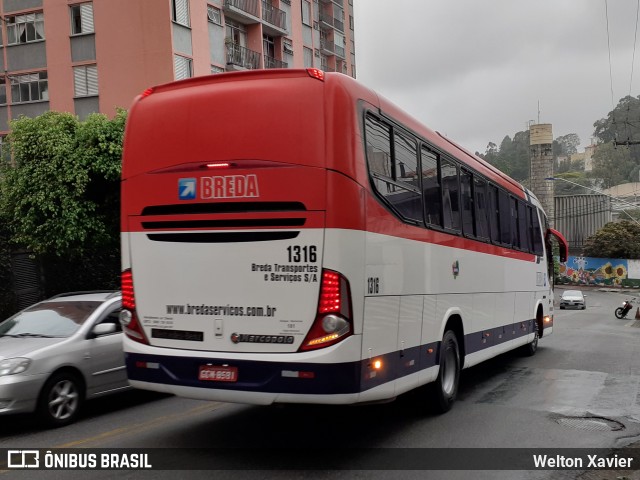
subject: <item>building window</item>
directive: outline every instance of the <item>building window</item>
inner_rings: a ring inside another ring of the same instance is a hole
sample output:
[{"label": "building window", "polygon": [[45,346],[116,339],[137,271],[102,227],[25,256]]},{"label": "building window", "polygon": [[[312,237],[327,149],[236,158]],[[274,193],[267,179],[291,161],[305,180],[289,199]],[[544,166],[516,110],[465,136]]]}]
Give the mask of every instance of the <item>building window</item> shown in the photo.
[{"label": "building window", "polygon": [[6,77],[1,77],[0,80],[0,105],[5,105],[7,104],[6,83]]},{"label": "building window", "polygon": [[268,56],[272,58],[275,58],[275,42],[273,36],[263,35],[263,53]]},{"label": "building window", "polygon": [[302,5],[302,23],[308,26],[311,26],[311,4],[308,0],[303,0]]},{"label": "building window", "polygon": [[90,33],[94,33],[94,26],[93,9],[92,2],[70,6],[71,22],[71,34],[73,35]]},{"label": "building window", "polygon": [[13,104],[45,100],[49,100],[48,89],[47,72],[41,72],[29,74],[10,76],[11,84],[11,98]]},{"label": "building window", "polygon": [[174,62],[175,76],[176,80],[179,80],[189,78],[193,76],[192,64],[192,60],[188,58],[178,55],[174,55]]},{"label": "building window", "polygon": [[305,47],[304,48],[304,64],[305,68],[312,68],[313,66],[313,50],[309,48]]},{"label": "building window", "polygon": [[291,40],[285,39],[283,42],[283,50],[285,54],[292,55],[294,54],[294,52]]},{"label": "building window", "polygon": [[44,16],[42,12],[28,14],[15,16],[7,16],[6,21],[8,41],[8,45],[20,44],[44,40]]},{"label": "building window", "polygon": [[218,8],[214,7],[210,5],[207,5],[207,9],[208,21],[215,24],[222,26],[222,21],[221,10]]},{"label": "building window", "polygon": [[171,0],[172,12],[172,20],[177,23],[187,27],[190,27],[189,11],[188,0]]},{"label": "building window", "polygon": [[215,74],[224,73],[225,71],[225,69],[221,67],[215,65],[211,65],[211,74]]},{"label": "building window", "polygon": [[93,96],[98,95],[98,76],[97,65],[88,65],[84,66],[73,67],[74,79],[74,88],[75,96],[78,97]]},{"label": "building window", "polygon": [[247,42],[247,33],[245,29],[244,25],[227,20],[226,23],[226,42],[241,46],[246,48]]}]

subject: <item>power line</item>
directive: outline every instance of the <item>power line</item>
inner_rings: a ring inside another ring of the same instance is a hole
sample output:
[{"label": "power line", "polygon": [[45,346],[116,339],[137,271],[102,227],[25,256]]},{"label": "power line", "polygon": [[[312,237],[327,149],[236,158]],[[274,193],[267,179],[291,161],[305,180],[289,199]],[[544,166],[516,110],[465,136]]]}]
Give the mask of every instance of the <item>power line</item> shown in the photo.
[{"label": "power line", "polygon": [[611,93],[612,109],[613,111],[615,109],[614,98],[613,86],[612,69],[611,55],[610,38],[609,26],[608,7],[608,0],[605,0],[605,9],[607,37],[608,49],[609,64],[610,82]]},{"label": "power line", "polygon": [[632,58],[631,71],[631,75],[629,92],[629,96],[631,96],[632,88],[633,77],[634,67],[634,63],[636,47],[638,28],[638,22],[640,11],[640,0],[638,0],[637,3],[636,21],[636,25],[634,37],[634,45]]}]

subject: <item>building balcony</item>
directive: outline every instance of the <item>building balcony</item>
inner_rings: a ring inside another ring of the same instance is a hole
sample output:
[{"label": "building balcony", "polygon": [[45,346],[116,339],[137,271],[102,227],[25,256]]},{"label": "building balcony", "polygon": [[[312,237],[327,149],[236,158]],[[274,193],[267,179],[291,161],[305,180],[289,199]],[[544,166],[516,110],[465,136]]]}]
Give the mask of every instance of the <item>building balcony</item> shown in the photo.
[{"label": "building balcony", "polygon": [[275,7],[266,1],[262,0],[262,8],[263,30],[265,34],[280,36],[289,34],[287,31],[286,14],[287,13]]},{"label": "building balcony", "polygon": [[227,70],[234,71],[241,70],[256,69],[260,69],[260,53],[251,50],[234,43],[226,43]]},{"label": "building balcony", "polygon": [[224,10],[225,16],[238,22],[244,24],[250,24],[261,23],[259,7],[259,0],[224,0]]},{"label": "building balcony", "polygon": [[326,13],[320,12],[320,21],[324,24],[334,28],[344,33],[344,22]]},{"label": "building balcony", "polygon": [[343,0],[318,0],[323,4],[327,4],[332,5],[330,4],[335,4],[339,6],[344,8],[344,4]]},{"label": "building balcony", "polygon": [[320,47],[321,53],[322,53],[326,55],[335,55],[335,46],[333,42],[333,41],[328,40],[320,38]]},{"label": "building balcony", "polygon": [[267,55],[264,55],[264,68],[266,69],[283,68],[288,68],[288,63],[283,61],[281,61]]}]

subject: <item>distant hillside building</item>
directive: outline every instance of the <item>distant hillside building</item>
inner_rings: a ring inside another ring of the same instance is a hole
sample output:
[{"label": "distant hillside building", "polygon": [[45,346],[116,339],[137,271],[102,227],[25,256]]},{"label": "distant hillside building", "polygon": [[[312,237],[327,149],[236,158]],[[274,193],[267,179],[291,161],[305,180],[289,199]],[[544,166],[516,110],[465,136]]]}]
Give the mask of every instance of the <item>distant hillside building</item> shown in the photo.
[{"label": "distant hillside building", "polygon": [[596,150],[597,146],[595,145],[591,145],[586,147],[584,152],[575,153],[571,155],[570,160],[572,164],[578,162],[582,162],[584,166],[584,171],[589,172],[593,170],[593,156]]},{"label": "distant hillside building", "polygon": [[102,112],[112,116],[117,107],[129,108],[134,97],[150,86],[184,78],[228,71],[251,69],[314,67],[356,76],[353,12],[353,0],[97,0],[89,1],[67,0],[1,0],[0,4],[1,36],[0,48],[3,68],[0,78],[0,139],[9,132],[8,120],[24,115],[32,117],[50,110],[71,112],[82,118],[93,112]]}]

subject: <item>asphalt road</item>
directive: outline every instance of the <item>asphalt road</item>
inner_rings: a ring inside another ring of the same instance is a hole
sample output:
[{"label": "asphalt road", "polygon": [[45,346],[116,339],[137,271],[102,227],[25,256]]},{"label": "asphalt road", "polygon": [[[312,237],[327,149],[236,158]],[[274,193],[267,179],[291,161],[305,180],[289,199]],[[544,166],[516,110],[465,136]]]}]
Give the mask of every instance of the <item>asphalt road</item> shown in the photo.
[{"label": "asphalt road", "polygon": [[[286,471],[268,472],[248,470],[206,472],[188,471],[190,478],[381,478],[509,478],[579,478],[579,471],[443,471],[369,470],[351,471],[353,448],[383,448],[404,449],[427,448],[619,448],[640,441],[640,321],[615,319],[613,312],[627,295],[594,291],[587,291],[587,310],[556,310],[554,333],[540,340],[538,353],[532,358],[509,353],[463,372],[458,402],[448,414],[436,416],[415,405],[416,397],[408,394],[389,404],[353,407],[283,406],[260,407],[197,401],[137,392],[91,402],[79,422],[63,429],[43,430],[28,416],[2,418],[0,422],[0,448],[257,448],[277,448],[282,456],[295,455],[295,448],[318,449],[329,448],[340,457],[345,470]],[[87,471],[28,472],[0,471],[0,478],[183,478],[186,472],[166,471],[141,472]],[[377,455],[374,450],[359,451],[358,461],[362,461],[362,455]],[[632,478],[636,473],[624,473]]]}]

